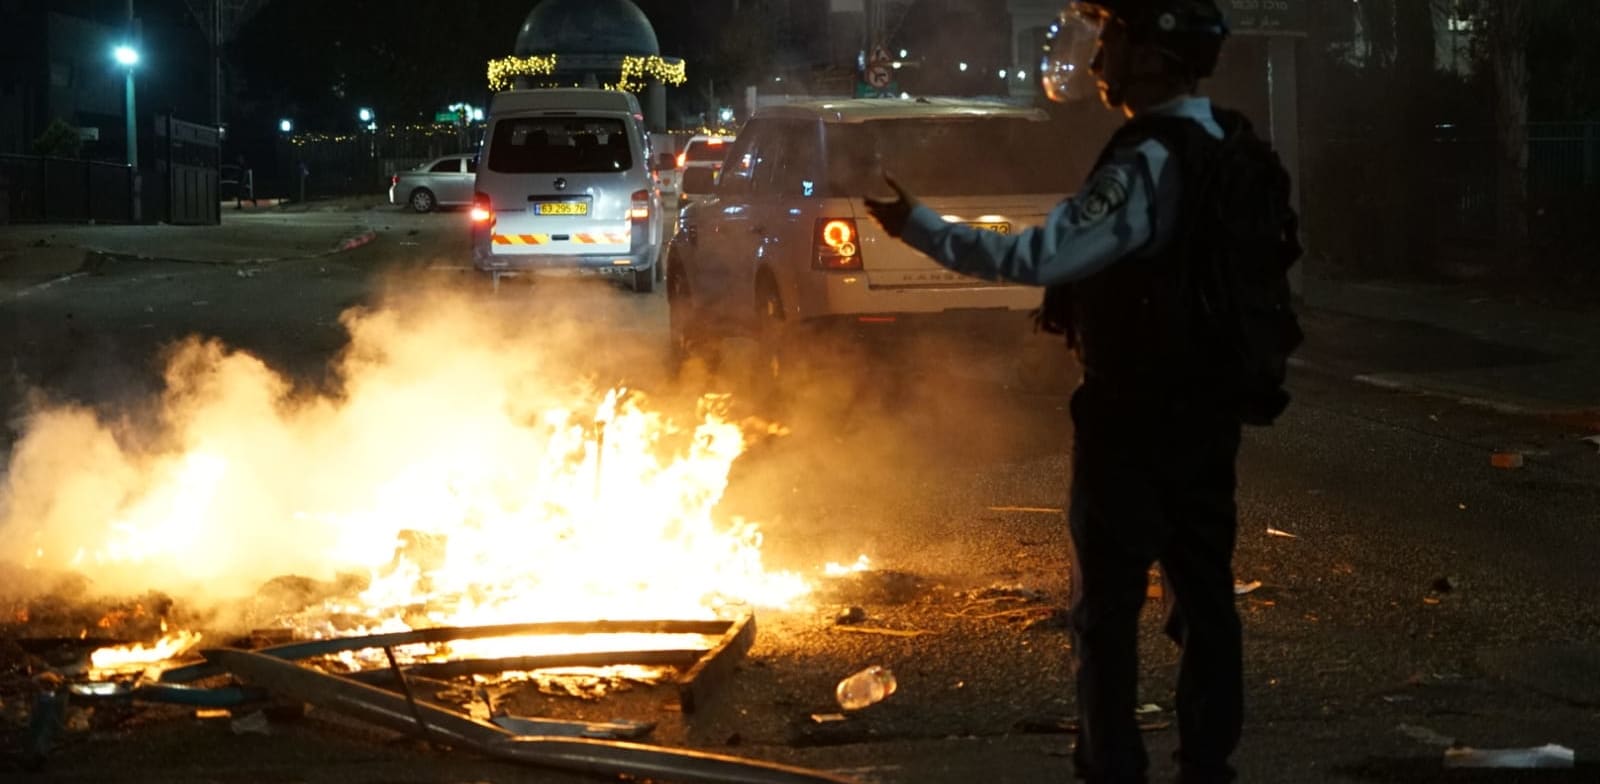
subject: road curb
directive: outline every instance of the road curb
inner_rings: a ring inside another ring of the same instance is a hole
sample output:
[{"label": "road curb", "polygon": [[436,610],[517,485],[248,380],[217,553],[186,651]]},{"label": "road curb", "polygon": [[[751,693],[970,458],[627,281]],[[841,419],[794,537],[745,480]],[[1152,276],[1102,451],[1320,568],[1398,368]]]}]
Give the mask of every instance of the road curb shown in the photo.
[{"label": "road curb", "polygon": [[261,257],[220,261],[216,260],[153,256],[116,251],[92,247],[84,247],[86,254],[97,254],[112,258],[145,262],[185,264],[198,264],[218,266],[237,266],[252,265],[323,258],[354,250],[371,243],[377,238],[377,231],[369,230],[346,237],[327,250],[319,252],[287,256]]},{"label": "road curb", "polygon": [[359,249],[375,241],[379,233],[371,229],[345,238],[329,249],[321,252],[294,256],[268,257],[223,261],[204,260],[142,255],[89,246],[77,247],[82,253],[82,259],[76,268],[68,272],[10,292],[0,292],[0,296],[13,299],[26,297],[65,282],[91,274],[95,258],[126,260],[151,263],[197,264],[215,266],[244,266],[325,258]]},{"label": "road curb", "polygon": [[21,299],[59,284],[88,275],[88,271],[80,269],[76,271],[21,288],[7,295],[12,299]]},{"label": "road curb", "polygon": [[1387,391],[1407,393],[1449,401],[1460,405],[1487,410],[1504,415],[1545,420],[1600,429],[1600,408],[1574,407],[1548,403],[1490,397],[1482,395],[1465,394],[1459,391],[1418,382],[1363,373],[1349,374],[1300,358],[1291,358],[1288,363],[1294,369]]}]

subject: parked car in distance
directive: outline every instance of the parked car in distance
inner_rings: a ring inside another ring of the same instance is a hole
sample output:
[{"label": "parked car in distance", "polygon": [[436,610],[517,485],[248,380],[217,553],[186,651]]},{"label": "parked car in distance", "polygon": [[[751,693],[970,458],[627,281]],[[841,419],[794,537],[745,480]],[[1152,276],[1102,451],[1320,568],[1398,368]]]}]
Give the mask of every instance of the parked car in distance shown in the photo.
[{"label": "parked car in distance", "polygon": [[450,155],[430,161],[410,170],[393,175],[389,192],[389,203],[396,205],[406,205],[415,212],[426,213],[442,207],[469,206],[472,202],[477,165],[477,154]]}]

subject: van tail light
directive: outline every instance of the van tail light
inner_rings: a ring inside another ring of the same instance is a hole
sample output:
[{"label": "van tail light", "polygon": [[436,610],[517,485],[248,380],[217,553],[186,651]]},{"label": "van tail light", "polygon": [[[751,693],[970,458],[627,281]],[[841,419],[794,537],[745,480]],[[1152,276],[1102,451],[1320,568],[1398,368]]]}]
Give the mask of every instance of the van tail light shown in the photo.
[{"label": "van tail light", "polygon": [[480,192],[475,192],[470,212],[471,222],[475,227],[492,228],[497,221],[497,216],[492,207],[492,202],[487,194]]},{"label": "van tail light", "polygon": [[638,190],[632,194],[632,203],[628,214],[630,219],[635,222],[647,221],[650,217],[650,192],[646,190]]},{"label": "van tail light", "polygon": [[677,168],[681,170],[686,168],[687,160],[687,151],[683,152],[680,152],[677,157]]},{"label": "van tail light", "polygon": [[839,271],[862,270],[862,259],[856,222],[849,218],[823,218],[817,220],[814,246],[813,269]]}]

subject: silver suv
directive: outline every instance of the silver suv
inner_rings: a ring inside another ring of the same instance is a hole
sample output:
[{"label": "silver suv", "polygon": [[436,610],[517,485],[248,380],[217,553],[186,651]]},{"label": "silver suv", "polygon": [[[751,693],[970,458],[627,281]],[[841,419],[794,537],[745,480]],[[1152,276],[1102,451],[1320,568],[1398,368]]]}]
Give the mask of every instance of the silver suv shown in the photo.
[{"label": "silver suv", "polygon": [[882,232],[864,207],[864,194],[888,195],[879,172],[885,168],[946,219],[1005,233],[1041,222],[1073,183],[1068,156],[1055,154],[1062,140],[1051,132],[1043,111],[975,100],[920,99],[916,101],[846,100],[792,104],[760,110],[741,131],[714,186],[685,180],[684,189],[703,191],[683,212],[668,254],[667,283],[673,344],[679,359],[702,349],[712,352],[723,337],[748,336],[762,339],[826,326],[853,336],[928,328],[970,332],[994,321],[1021,332],[1042,299],[1040,289],[991,283],[953,273]]}]

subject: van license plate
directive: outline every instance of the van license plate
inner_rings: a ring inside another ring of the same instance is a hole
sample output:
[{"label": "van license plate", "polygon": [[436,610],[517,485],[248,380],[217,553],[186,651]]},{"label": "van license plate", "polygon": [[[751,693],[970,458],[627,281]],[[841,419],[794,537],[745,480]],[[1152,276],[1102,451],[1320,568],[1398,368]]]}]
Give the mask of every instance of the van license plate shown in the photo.
[{"label": "van license plate", "polygon": [[1000,234],[1010,234],[1010,224],[1006,222],[983,222],[981,223],[968,223],[967,225],[979,230],[988,231]]},{"label": "van license plate", "polygon": [[536,204],[537,215],[564,216],[587,216],[589,205],[585,202],[548,202]]}]

